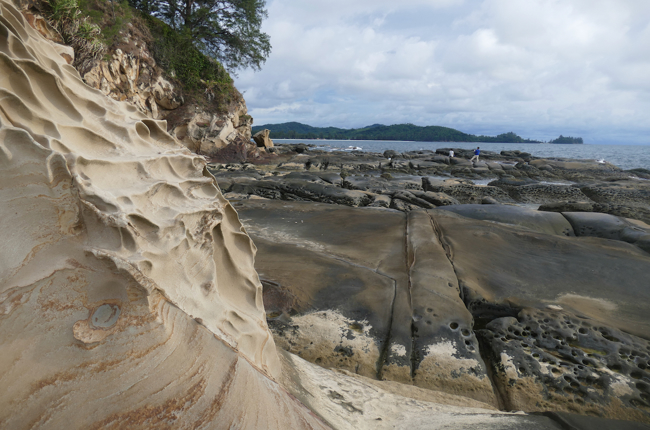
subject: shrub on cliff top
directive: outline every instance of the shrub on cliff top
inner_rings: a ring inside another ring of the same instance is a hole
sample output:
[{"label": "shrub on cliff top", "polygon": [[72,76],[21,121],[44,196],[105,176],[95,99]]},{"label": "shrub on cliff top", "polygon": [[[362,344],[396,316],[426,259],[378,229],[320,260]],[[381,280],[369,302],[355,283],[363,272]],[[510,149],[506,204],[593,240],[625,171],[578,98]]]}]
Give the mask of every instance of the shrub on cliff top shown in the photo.
[{"label": "shrub on cliff top", "polygon": [[74,66],[79,69],[83,69],[89,63],[102,57],[106,49],[106,47],[100,38],[101,30],[97,25],[93,24],[88,16],[84,16],[80,10],[78,0],[49,0],[44,3],[44,8],[43,12],[49,22],[61,35],[65,43],[71,46],[74,50],[75,55]]}]

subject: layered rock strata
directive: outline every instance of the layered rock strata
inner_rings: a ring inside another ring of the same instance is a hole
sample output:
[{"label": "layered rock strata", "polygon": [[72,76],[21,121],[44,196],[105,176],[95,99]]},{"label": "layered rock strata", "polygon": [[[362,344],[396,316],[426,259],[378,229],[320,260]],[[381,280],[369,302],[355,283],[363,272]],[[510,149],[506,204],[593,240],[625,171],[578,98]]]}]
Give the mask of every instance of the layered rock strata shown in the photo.
[{"label": "layered rock strata", "polygon": [[[598,212],[650,222],[650,185],[641,172],[633,171],[626,172],[610,164],[587,160],[569,161],[540,159],[515,151],[502,151],[501,155],[486,151],[487,162],[472,165],[467,159],[447,157],[432,151],[417,151],[401,154],[389,150],[385,155],[357,151],[347,152],[327,152],[303,144],[295,145],[275,145],[273,158],[251,164],[212,164],[211,168],[224,192],[245,195],[255,195],[267,198],[323,202],[358,207],[370,206],[391,208],[406,211],[460,204],[516,204],[540,207],[544,211],[567,212]],[[468,167],[457,168],[461,164]]]}]

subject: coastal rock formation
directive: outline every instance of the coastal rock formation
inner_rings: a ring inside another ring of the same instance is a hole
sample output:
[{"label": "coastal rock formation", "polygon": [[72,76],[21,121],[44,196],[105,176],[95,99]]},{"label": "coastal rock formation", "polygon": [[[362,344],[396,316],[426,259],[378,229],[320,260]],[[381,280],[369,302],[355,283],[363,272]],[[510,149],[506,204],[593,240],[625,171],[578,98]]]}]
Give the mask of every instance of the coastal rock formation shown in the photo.
[{"label": "coastal rock formation", "polygon": [[270,133],[268,129],[265,129],[260,131],[253,136],[253,138],[256,143],[258,147],[268,148],[272,148],[274,146],[273,142],[270,138],[269,135]]},{"label": "coastal rock formation", "polygon": [[[274,146],[274,158],[252,164],[213,164],[209,167],[226,193],[250,195],[276,199],[312,201],[354,206],[388,207],[404,211],[460,204],[520,204],[555,212],[600,212],[650,223],[650,184],[646,179],[642,170],[624,171],[608,163],[586,160],[559,160],[539,159],[520,151],[485,152],[486,162],[470,163],[468,159],[447,157],[448,149],[411,151],[406,153],[391,151],[380,154],[357,151],[324,151],[305,144],[283,144]],[[454,149],[458,155],[464,150]],[[231,179],[236,172],[238,180]]]},{"label": "coastal rock formation", "polygon": [[[648,257],[644,250],[648,227],[634,221],[525,210],[511,213],[500,204],[468,209],[474,219],[441,209],[415,210],[422,205],[454,205],[458,201],[444,193],[422,190],[422,181],[385,175],[387,194],[341,188],[343,184],[362,187],[364,180],[326,171],[284,173],[295,181],[282,197],[316,198],[330,193],[328,186],[366,197],[371,204],[400,206],[401,211],[250,198],[235,202],[259,243],[264,288],[253,266],[256,249],[205,163],[166,132],[164,123],[148,117],[131,104],[114,101],[86,85],[58,49],[27,24],[23,15],[8,1],[0,0],[0,232],[0,387],[0,428],[112,428],[373,429],[406,428],[544,429],[609,427],[628,430],[640,428],[637,424],[555,412],[535,415],[497,411],[495,407],[596,413],[599,407],[610,416],[647,422],[648,344],[629,328],[646,329],[647,319],[630,300],[609,297],[601,286],[610,281],[602,272],[613,265],[627,274],[619,289],[623,297],[633,296]],[[549,299],[555,291],[523,295],[509,276],[517,273],[537,291],[544,285],[539,271],[523,269],[527,262],[521,254],[513,258],[514,270],[503,257],[490,268],[474,254],[480,249],[512,256],[516,254],[495,235],[524,250],[541,243],[537,262],[549,262],[548,273],[557,274],[565,267],[558,262],[573,252],[592,252],[598,271],[577,273],[598,287],[590,292],[572,278],[576,292]],[[260,181],[268,175],[246,168],[220,177],[231,189],[240,181]],[[263,303],[279,344],[336,371],[317,366],[276,348],[265,318]],[[310,181],[320,186],[292,194],[300,181]],[[372,170],[371,163],[349,163],[344,168]],[[644,291],[634,297],[642,304],[648,301]],[[281,162],[302,166],[295,158]],[[515,391],[531,387],[524,397]],[[455,179],[454,185],[472,185]]]},{"label": "coastal rock formation", "polygon": [[[193,152],[209,156],[215,155],[219,149],[231,144],[249,143],[251,139],[251,127],[253,120],[247,113],[247,107],[241,94],[237,93],[235,99],[224,109],[216,109],[211,104],[210,90],[206,90],[204,103],[187,102],[179,84],[174,82],[156,62],[152,53],[153,39],[146,26],[129,24],[121,38],[122,42],[112,47],[107,54],[108,59],[99,60],[83,66],[79,71],[85,83],[101,92],[114,100],[130,102],[149,118],[167,121],[167,131],[175,137]],[[63,57],[71,64],[71,48],[65,46],[59,34],[49,26],[39,13],[40,0],[25,2],[28,8],[24,13],[31,25],[52,42]]]},{"label": "coastal rock formation", "polygon": [[607,417],[649,422],[648,400],[650,345],[646,339],[650,324],[645,308],[650,299],[646,286],[650,255],[642,250],[650,227],[604,214],[559,214],[506,205],[456,205],[405,213],[381,208],[346,208],[315,203],[241,199],[232,201],[260,251],[256,264],[264,286],[264,298],[269,324],[279,346],[313,363],[362,375],[468,397],[508,410],[559,411],[588,414],[602,410]]},{"label": "coastal rock formation", "polygon": [[395,381],[468,397],[496,406],[496,401],[472,328],[472,317],[461,300],[459,287],[453,268],[436,236],[436,226],[425,212],[404,213],[370,208],[356,209],[311,203],[248,200],[233,203],[259,250],[256,266],[265,287],[265,303],[270,325],[280,346],[316,364],[343,369],[369,377]]},{"label": "coastal rock formation", "polygon": [[41,35],[27,25],[20,11],[4,0],[0,4],[0,230],[3,236],[0,261],[0,350],[0,427],[5,428],[207,428],[323,428],[327,427],[275,381],[282,369],[264,317],[261,285],[253,266],[255,248],[242,228],[233,209],[221,195],[202,158],[192,154],[165,132],[165,124],[148,118],[131,105],[112,101],[83,83],[78,74]]}]

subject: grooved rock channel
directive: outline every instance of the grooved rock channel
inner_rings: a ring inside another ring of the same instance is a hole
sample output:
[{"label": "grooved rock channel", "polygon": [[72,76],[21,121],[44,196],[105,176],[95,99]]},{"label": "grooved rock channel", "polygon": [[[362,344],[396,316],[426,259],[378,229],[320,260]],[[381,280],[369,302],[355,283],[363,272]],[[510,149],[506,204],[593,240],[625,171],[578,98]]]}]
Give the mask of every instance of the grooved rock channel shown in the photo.
[{"label": "grooved rock channel", "polygon": [[[393,381],[467,397],[507,410],[561,411],[645,422],[650,422],[648,361],[650,356],[647,276],[650,254],[625,241],[590,237],[575,237],[572,226],[589,222],[594,214],[574,214],[573,218],[557,213],[535,211],[513,206],[463,205],[404,213],[382,208],[351,208],[325,204],[268,200],[234,200],[233,204],[260,250],[256,265],[264,286],[267,317],[279,346],[312,362],[377,379]],[[601,237],[609,224],[601,223]]]}]

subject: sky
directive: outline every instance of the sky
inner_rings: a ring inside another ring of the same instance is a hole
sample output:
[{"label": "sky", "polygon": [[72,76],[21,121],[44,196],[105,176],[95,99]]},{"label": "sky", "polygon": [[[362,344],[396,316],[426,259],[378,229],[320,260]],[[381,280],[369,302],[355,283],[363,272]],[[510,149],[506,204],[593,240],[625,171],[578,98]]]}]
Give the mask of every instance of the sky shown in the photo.
[{"label": "sky", "polygon": [[270,35],[272,51],[261,71],[239,70],[234,83],[243,94],[255,126],[295,121],[319,127],[357,128],[373,124],[396,124],[435,125],[451,127],[467,133],[491,135],[512,131],[526,138],[547,140],[562,136],[582,136],[587,144],[650,144],[650,0],[267,0],[268,15],[262,30]]}]

